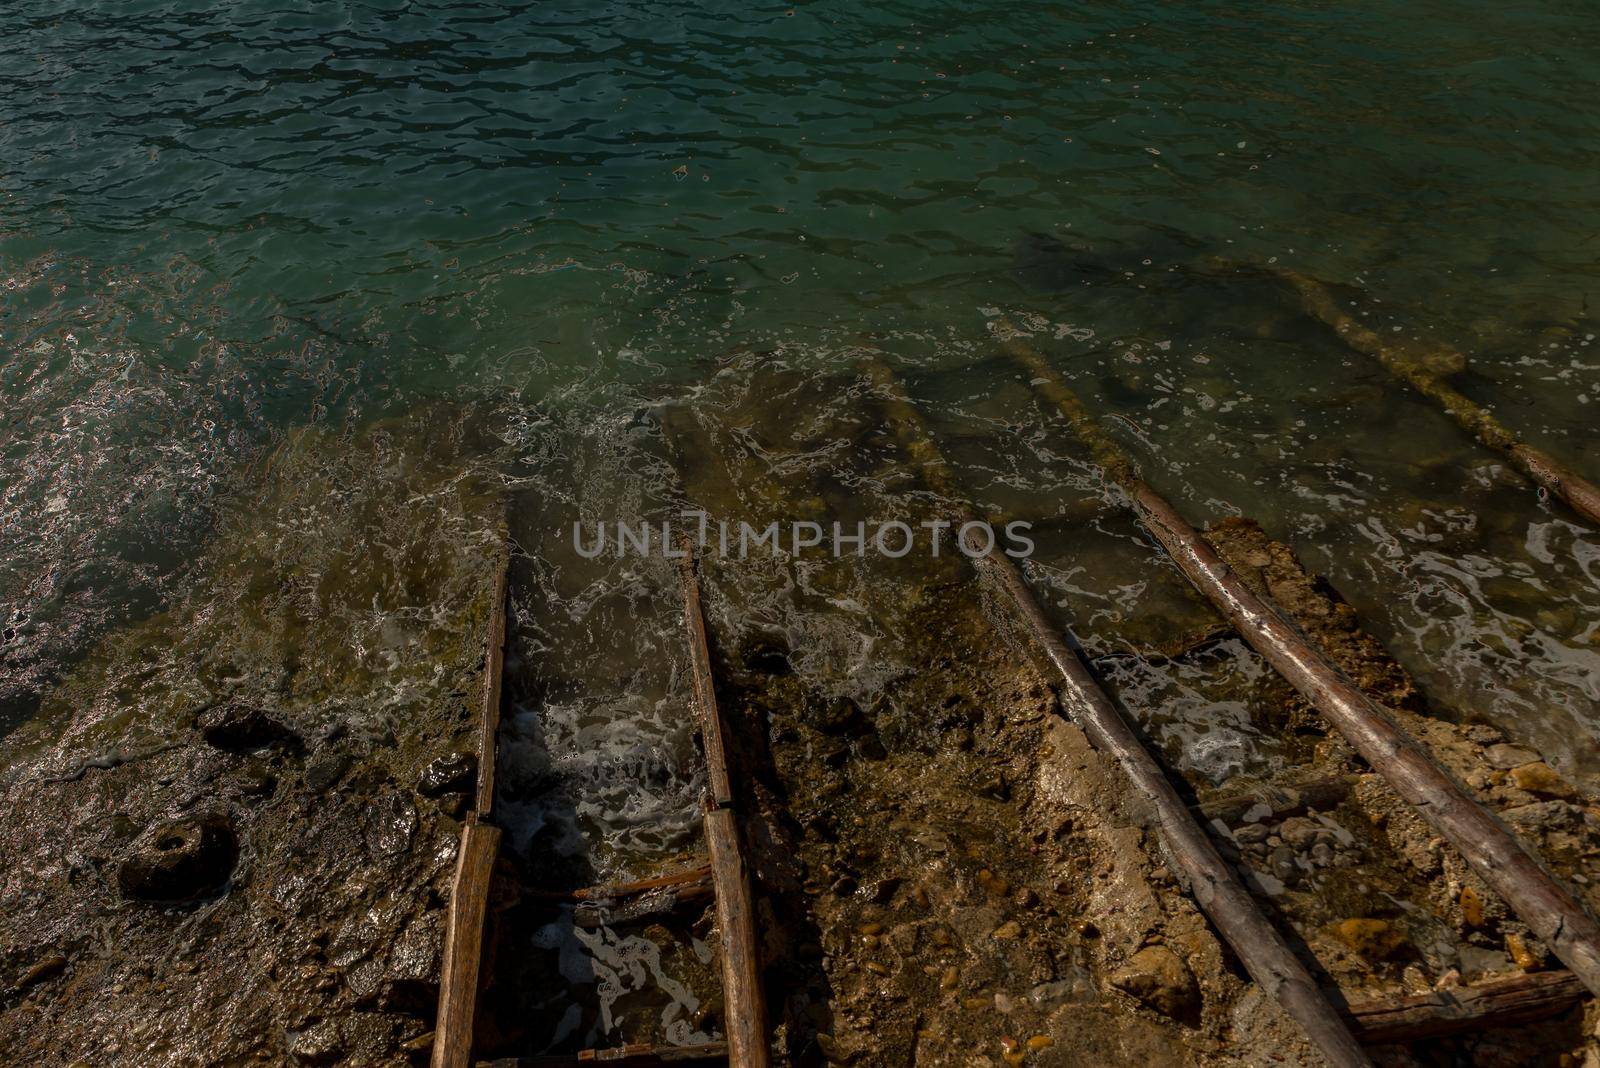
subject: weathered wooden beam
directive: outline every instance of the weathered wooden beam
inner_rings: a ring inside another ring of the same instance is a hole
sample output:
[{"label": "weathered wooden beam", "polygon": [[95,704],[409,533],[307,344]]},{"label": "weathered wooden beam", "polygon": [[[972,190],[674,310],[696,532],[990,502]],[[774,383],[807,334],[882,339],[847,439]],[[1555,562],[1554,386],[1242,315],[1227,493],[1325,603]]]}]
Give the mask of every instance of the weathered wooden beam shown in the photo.
[{"label": "weathered wooden beam", "polygon": [[1041,353],[1018,335],[1003,343],[1006,351],[1030,374],[1033,387],[1060,410],[1110,477],[1120,485],[1129,507],[1188,579],[1266,660],[1326,718],[1386,782],[1431,825],[1592,992],[1600,993],[1600,926],[1495,816],[1486,810],[1317,647],[1292,625],[1278,607],[1253,592],[1228,566],[1210,544],[1158,493],[1134,473],[1131,465]]},{"label": "weathered wooden beam", "polygon": [[448,912],[439,1002],[431,1064],[433,1068],[466,1068],[471,1063],[485,919],[490,881],[501,837],[499,828],[478,821],[474,813],[463,826]]},{"label": "weathered wooden beam", "polygon": [[503,551],[496,560],[491,611],[486,648],[477,745],[478,765],[474,810],[486,818],[492,812],[497,758],[497,733],[499,727],[506,627],[509,563],[509,554]]},{"label": "weathered wooden beam", "polygon": [[[1070,650],[1045,615],[1016,565],[1001,552],[974,558],[978,570],[1004,593],[1023,625],[1058,672],[1063,682],[1062,701],[1069,717],[1082,728],[1096,748],[1110,756],[1153,809],[1162,846],[1175,870],[1181,873],[1193,897],[1243,963],[1252,978],[1298,1022],[1329,1063],[1339,1068],[1358,1068],[1372,1063],[1304,966],[1259,909],[1118,708],[1080,658]],[[865,366],[885,395],[884,408],[905,450],[923,465],[923,477],[933,489],[952,502],[962,523],[978,517],[963,499],[952,472],[931,438],[919,412],[902,396],[892,372],[880,359],[868,358]]]},{"label": "weathered wooden beam", "polygon": [[1508,1027],[1556,1015],[1573,1007],[1587,996],[1584,984],[1569,971],[1558,971],[1523,975],[1473,986],[1465,986],[1415,995],[1350,1004],[1345,1013],[1360,1040],[1369,1045],[1404,1043],[1443,1036]]},{"label": "weathered wooden beam", "polygon": [[1343,310],[1330,286],[1300,272],[1276,266],[1269,270],[1295,290],[1306,313],[1329,327],[1350,347],[1377,360],[1385,369],[1437,404],[1446,414],[1485,445],[1504,454],[1530,480],[1564,502],[1587,521],[1600,526],[1600,487],[1538,448],[1522,441],[1485,409],[1462,394],[1446,381],[1448,369],[1465,365],[1465,356],[1435,344],[1423,345],[1409,340],[1389,341]]},{"label": "weathered wooden beam", "polygon": [[686,537],[682,542],[681,575],[693,676],[708,767],[708,784],[703,824],[715,888],[717,924],[722,965],[728,1058],[732,1068],[768,1068],[770,1052],[750,878],[743,859],[722,718],[717,703],[694,554]]}]

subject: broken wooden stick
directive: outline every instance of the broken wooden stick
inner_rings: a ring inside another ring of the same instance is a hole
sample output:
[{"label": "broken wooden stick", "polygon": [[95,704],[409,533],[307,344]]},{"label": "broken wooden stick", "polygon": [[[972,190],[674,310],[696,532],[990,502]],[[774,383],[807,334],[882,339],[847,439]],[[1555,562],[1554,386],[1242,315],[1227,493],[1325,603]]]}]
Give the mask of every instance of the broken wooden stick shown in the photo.
[{"label": "broken wooden stick", "polygon": [[1404,340],[1388,341],[1341,308],[1331,286],[1292,269],[1273,267],[1270,273],[1286,282],[1298,295],[1304,311],[1333,330],[1350,347],[1376,359],[1388,371],[1440,406],[1442,410],[1483,444],[1502,453],[1533,482],[1561,500],[1590,523],[1600,525],[1600,488],[1545,452],[1520,440],[1490,413],[1447,383],[1446,376],[1465,365],[1465,356],[1448,348]]},{"label": "broken wooden stick", "polygon": [[1502,823],[1474,800],[1432,757],[1290,622],[1277,606],[1254,593],[1180,514],[1134,472],[1131,463],[1039,351],[1016,335],[1004,342],[1005,351],[1029,374],[1036,392],[1057,406],[1106,473],[1125,493],[1127,505],[1196,589],[1206,597],[1240,634],[1339,731],[1399,796],[1418,811],[1553,952],[1577,975],[1591,992],[1600,993],[1600,926],[1573,896],[1554,879]]},{"label": "broken wooden stick", "polygon": [[[1369,1066],[1370,1062],[1336,1010],[1278,932],[1258,908],[1123,715],[1080,658],[1070,650],[1047,619],[1016,565],[1001,553],[975,557],[975,566],[1005,594],[1027,630],[1045,653],[1064,683],[1062,699],[1067,712],[1099,750],[1111,756],[1153,808],[1162,843],[1173,867],[1183,874],[1191,894],[1244,964],[1251,977],[1297,1021],[1330,1064],[1341,1067]],[[884,395],[884,406],[904,450],[923,465],[922,476],[933,489],[953,503],[962,523],[978,520],[975,510],[967,504],[918,411],[902,395],[892,371],[878,358],[863,361]]]},{"label": "broken wooden stick", "polygon": [[1587,995],[1583,984],[1568,971],[1560,971],[1520,975],[1479,985],[1450,988],[1422,994],[1352,1004],[1345,1012],[1359,1037],[1367,1044],[1409,1043],[1423,1039],[1507,1027],[1553,1016],[1573,1007]]},{"label": "broken wooden stick", "polygon": [[751,884],[742,853],[723,725],[716,698],[695,558],[687,536],[679,544],[683,553],[680,569],[695,696],[708,767],[708,786],[705,801],[704,828],[712,872],[722,964],[728,1061],[732,1068],[766,1068],[770,1058],[765,1006],[762,993]]}]

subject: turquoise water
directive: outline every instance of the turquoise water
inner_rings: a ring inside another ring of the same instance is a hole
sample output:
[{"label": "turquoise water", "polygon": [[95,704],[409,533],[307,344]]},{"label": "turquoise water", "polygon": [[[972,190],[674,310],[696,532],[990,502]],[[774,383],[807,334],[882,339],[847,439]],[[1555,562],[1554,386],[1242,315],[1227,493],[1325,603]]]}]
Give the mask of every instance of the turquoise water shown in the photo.
[{"label": "turquoise water", "polygon": [[[1599,687],[1600,538],[1496,468],[1499,460],[1302,317],[1270,286],[1191,273],[1209,258],[1286,265],[1363,290],[1375,322],[1453,343],[1472,357],[1461,387],[1530,439],[1595,475],[1600,363],[1590,299],[1600,278],[1599,32],[1580,4],[1155,5],[933,4],[57,3],[17,0],[0,10],[0,406],[0,516],[6,713],[12,720],[103,629],[177,597],[219,514],[245,505],[257,466],[281,437],[306,424],[349,425],[441,398],[491,413],[507,481],[549,488],[584,450],[626,440],[648,404],[684,395],[741,346],[832,383],[854,344],[872,341],[906,364],[986,504],[1046,511],[1099,491],[1077,453],[1044,432],[1014,370],[996,360],[991,331],[1002,315],[1021,323],[1097,408],[1139,428],[1124,438],[1155,482],[1199,520],[1244,510],[1330,575],[1443,704],[1514,725],[1574,769],[1593,769]],[[1126,532],[1107,537],[1121,565],[1070,558],[1066,539],[1041,539],[1041,558],[1088,640],[1110,643],[1152,555]],[[588,502],[606,499],[605,465],[584,468]],[[822,415],[847,415],[854,397],[841,386]]]}]

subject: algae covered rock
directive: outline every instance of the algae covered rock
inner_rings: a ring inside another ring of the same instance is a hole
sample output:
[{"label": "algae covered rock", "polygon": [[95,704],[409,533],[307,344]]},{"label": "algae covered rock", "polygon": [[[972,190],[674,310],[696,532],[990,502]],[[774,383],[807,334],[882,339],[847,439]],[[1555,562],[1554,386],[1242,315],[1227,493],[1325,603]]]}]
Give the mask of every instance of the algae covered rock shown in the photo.
[{"label": "algae covered rock", "polygon": [[135,844],[118,869],[118,884],[125,898],[156,903],[187,903],[207,898],[223,890],[232,875],[239,853],[238,841],[230,822],[225,816],[215,814],[162,821],[148,829]]}]

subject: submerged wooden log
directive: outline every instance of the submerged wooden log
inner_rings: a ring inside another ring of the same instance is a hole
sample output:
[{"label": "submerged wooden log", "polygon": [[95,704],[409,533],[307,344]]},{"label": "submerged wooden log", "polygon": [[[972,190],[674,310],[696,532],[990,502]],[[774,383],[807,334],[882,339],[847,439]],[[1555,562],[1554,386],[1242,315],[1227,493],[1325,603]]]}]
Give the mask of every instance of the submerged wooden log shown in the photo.
[{"label": "submerged wooden log", "polygon": [[[1370,1062],[1331,1003],[1279,933],[1258,908],[1123,715],[1080,658],[1071,651],[1047,619],[1016,565],[1000,552],[974,558],[975,566],[1005,594],[1020,619],[1065,683],[1061,699],[1070,718],[1082,728],[1096,748],[1112,757],[1153,809],[1162,844],[1172,866],[1183,875],[1191,894],[1244,964],[1251,977],[1296,1020],[1332,1066],[1367,1066]],[[904,449],[922,464],[925,481],[955,506],[960,522],[978,520],[975,511],[964,501],[955,480],[916,409],[903,399],[892,371],[878,359],[868,359],[865,365],[885,395],[885,409]]]},{"label": "submerged wooden log", "polygon": [[1390,372],[1439,405],[1456,422],[1484,444],[1500,452],[1537,485],[1563,501],[1589,522],[1600,526],[1600,487],[1538,448],[1521,441],[1493,415],[1451,386],[1445,378],[1465,365],[1465,356],[1440,346],[1404,341],[1390,342],[1341,309],[1331,286],[1291,269],[1275,267],[1270,270],[1298,294],[1303,310],[1338,334],[1348,346],[1374,358]]},{"label": "submerged wooden log", "polygon": [[1166,500],[1135,474],[1130,463],[1041,353],[1017,336],[1005,342],[1006,351],[1031,375],[1033,388],[1057,406],[1109,476],[1119,484],[1131,509],[1195,588],[1206,596],[1243,637],[1335,727],[1404,801],[1413,806],[1591,991],[1600,994],[1600,926],[1494,815],[1482,807],[1424,749],[1289,622],[1276,606],[1256,595]]},{"label": "submerged wooden log", "polygon": [[1460,987],[1421,994],[1352,1004],[1345,1012],[1361,1041],[1371,1045],[1415,1042],[1422,1039],[1507,1027],[1553,1016],[1573,1007],[1587,995],[1583,983],[1568,971],[1523,975],[1470,987]]},{"label": "submerged wooden log", "polygon": [[734,1068],[766,1068],[770,1058],[765,1006],[761,988],[759,955],[750,878],[743,859],[723,726],[716,698],[694,554],[685,538],[680,570],[697,708],[708,766],[708,782],[704,828],[712,871],[723,978],[728,1063]]},{"label": "submerged wooden log", "polygon": [[652,1068],[656,1066],[691,1063],[709,1060],[729,1060],[729,1050],[726,1043],[717,1042],[680,1047],[637,1044],[600,1050],[587,1050],[571,1055],[549,1055],[500,1059],[480,1063],[476,1068],[581,1068],[588,1065],[608,1065],[617,1068]]}]

